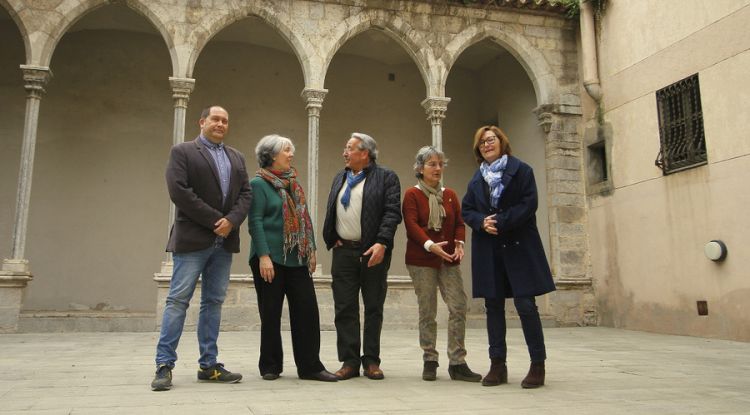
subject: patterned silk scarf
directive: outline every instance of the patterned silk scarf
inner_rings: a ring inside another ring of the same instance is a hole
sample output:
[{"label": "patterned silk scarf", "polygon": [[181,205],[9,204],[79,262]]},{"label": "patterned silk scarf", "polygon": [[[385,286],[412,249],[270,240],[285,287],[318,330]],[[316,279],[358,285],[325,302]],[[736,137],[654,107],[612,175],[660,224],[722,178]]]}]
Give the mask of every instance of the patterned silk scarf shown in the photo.
[{"label": "patterned silk scarf", "polygon": [[304,258],[309,258],[313,251],[313,230],[303,189],[296,179],[297,173],[294,167],[285,172],[276,171],[262,168],[256,172],[256,176],[261,177],[277,189],[282,200],[284,253],[284,258],[286,262],[286,254],[296,247],[298,248],[298,258],[301,263]]},{"label": "patterned silk scarf", "polygon": [[436,231],[440,231],[442,227],[443,221],[446,216],[445,210],[443,206],[443,192],[442,188],[436,189],[427,185],[421,178],[418,182],[420,190],[428,197],[429,203],[429,211],[428,228]]},{"label": "patterned silk scarf", "polygon": [[501,181],[505,169],[507,164],[508,158],[507,154],[488,165],[485,160],[480,166],[480,171],[485,181],[490,187],[490,200],[492,208],[497,208],[499,200],[504,189],[504,186]]}]

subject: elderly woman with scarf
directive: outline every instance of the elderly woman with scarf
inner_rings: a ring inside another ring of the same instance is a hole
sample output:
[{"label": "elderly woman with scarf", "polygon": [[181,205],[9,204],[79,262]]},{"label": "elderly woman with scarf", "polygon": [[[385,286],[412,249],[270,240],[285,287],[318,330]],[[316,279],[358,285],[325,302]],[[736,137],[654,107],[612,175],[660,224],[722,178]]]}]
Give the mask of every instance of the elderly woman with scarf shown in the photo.
[{"label": "elderly woman with scarf", "polygon": [[325,369],[319,358],[320,342],[319,315],[316,296],[311,275],[316,266],[316,259],[314,234],[303,190],[297,179],[297,172],[291,165],[295,148],[290,139],[276,135],[262,137],[255,150],[260,169],[250,182],[253,198],[248,218],[249,228],[252,239],[249,264],[252,270],[261,320],[261,342],[259,367],[263,380],[276,380],[283,371],[283,353],[280,329],[282,309],[285,295],[288,299],[293,352],[298,375],[302,379],[335,382],[337,378]]},{"label": "elderly woman with scarf", "polygon": [[472,274],[473,296],[485,299],[487,326],[491,364],[490,370],[482,380],[483,386],[492,386],[507,383],[505,299],[512,298],[520,319],[531,362],[529,372],[522,382],[522,388],[536,388],[544,385],[546,352],[541,321],[534,297],[556,290],[536,225],[537,191],[533,171],[529,165],[512,156],[509,138],[496,126],[484,126],[477,130],[474,137],[473,152],[479,167],[470,181],[462,203],[462,214],[465,222],[472,230]]},{"label": "elderly woman with scarf", "polygon": [[471,371],[465,362],[466,350],[464,344],[467,301],[460,269],[460,262],[464,255],[465,226],[462,219],[459,199],[452,189],[442,187],[441,183],[443,171],[447,163],[443,152],[431,146],[424,146],[416,153],[414,169],[419,183],[405,192],[402,209],[407,238],[405,262],[413,283],[419,306],[419,340],[423,353],[423,380],[436,381],[436,370],[439,365],[436,347],[437,327],[436,321],[438,289],[449,310],[447,355],[449,360],[448,372],[451,379],[475,382],[481,381],[481,375]]}]

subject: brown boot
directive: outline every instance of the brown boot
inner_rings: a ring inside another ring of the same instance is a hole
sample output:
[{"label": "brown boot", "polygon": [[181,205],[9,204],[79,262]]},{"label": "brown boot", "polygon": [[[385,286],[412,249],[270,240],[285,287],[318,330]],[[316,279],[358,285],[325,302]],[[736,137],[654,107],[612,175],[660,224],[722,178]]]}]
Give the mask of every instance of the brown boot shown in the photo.
[{"label": "brown boot", "polygon": [[544,385],[545,375],[545,361],[540,361],[538,362],[531,362],[530,368],[527,376],[523,379],[522,384],[522,388],[537,388]]},{"label": "brown boot", "polygon": [[507,383],[507,368],[505,360],[498,358],[491,358],[491,366],[488,373],[482,380],[482,386],[496,386],[502,384]]}]

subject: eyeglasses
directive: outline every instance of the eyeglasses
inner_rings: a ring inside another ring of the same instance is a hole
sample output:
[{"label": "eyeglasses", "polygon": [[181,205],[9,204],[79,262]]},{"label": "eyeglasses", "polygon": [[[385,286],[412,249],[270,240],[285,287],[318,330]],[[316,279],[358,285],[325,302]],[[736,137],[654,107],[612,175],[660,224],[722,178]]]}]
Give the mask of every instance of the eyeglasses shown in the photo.
[{"label": "eyeglasses", "polygon": [[483,140],[479,140],[478,145],[478,147],[481,147],[485,145],[490,145],[494,144],[497,140],[497,137],[495,136],[490,136]]},{"label": "eyeglasses", "polygon": [[441,167],[439,168],[443,168],[445,167],[445,163],[443,162],[428,162],[424,164],[427,167],[434,168]]}]

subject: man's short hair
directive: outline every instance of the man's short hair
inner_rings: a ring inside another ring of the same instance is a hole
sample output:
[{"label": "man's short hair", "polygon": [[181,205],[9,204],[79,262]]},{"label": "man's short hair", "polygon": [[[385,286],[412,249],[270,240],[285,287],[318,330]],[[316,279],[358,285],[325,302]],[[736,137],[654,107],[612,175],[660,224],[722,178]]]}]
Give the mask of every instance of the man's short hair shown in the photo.
[{"label": "man's short hair", "polygon": [[355,132],[351,134],[351,137],[356,138],[360,140],[359,149],[368,151],[370,161],[376,161],[378,153],[377,144],[375,140],[370,136],[366,134],[362,133]]},{"label": "man's short hair", "polygon": [[215,107],[217,107],[224,108],[217,105],[211,105],[207,107],[206,107],[202,110],[200,118],[203,119],[207,118],[210,113],[210,110]]}]

